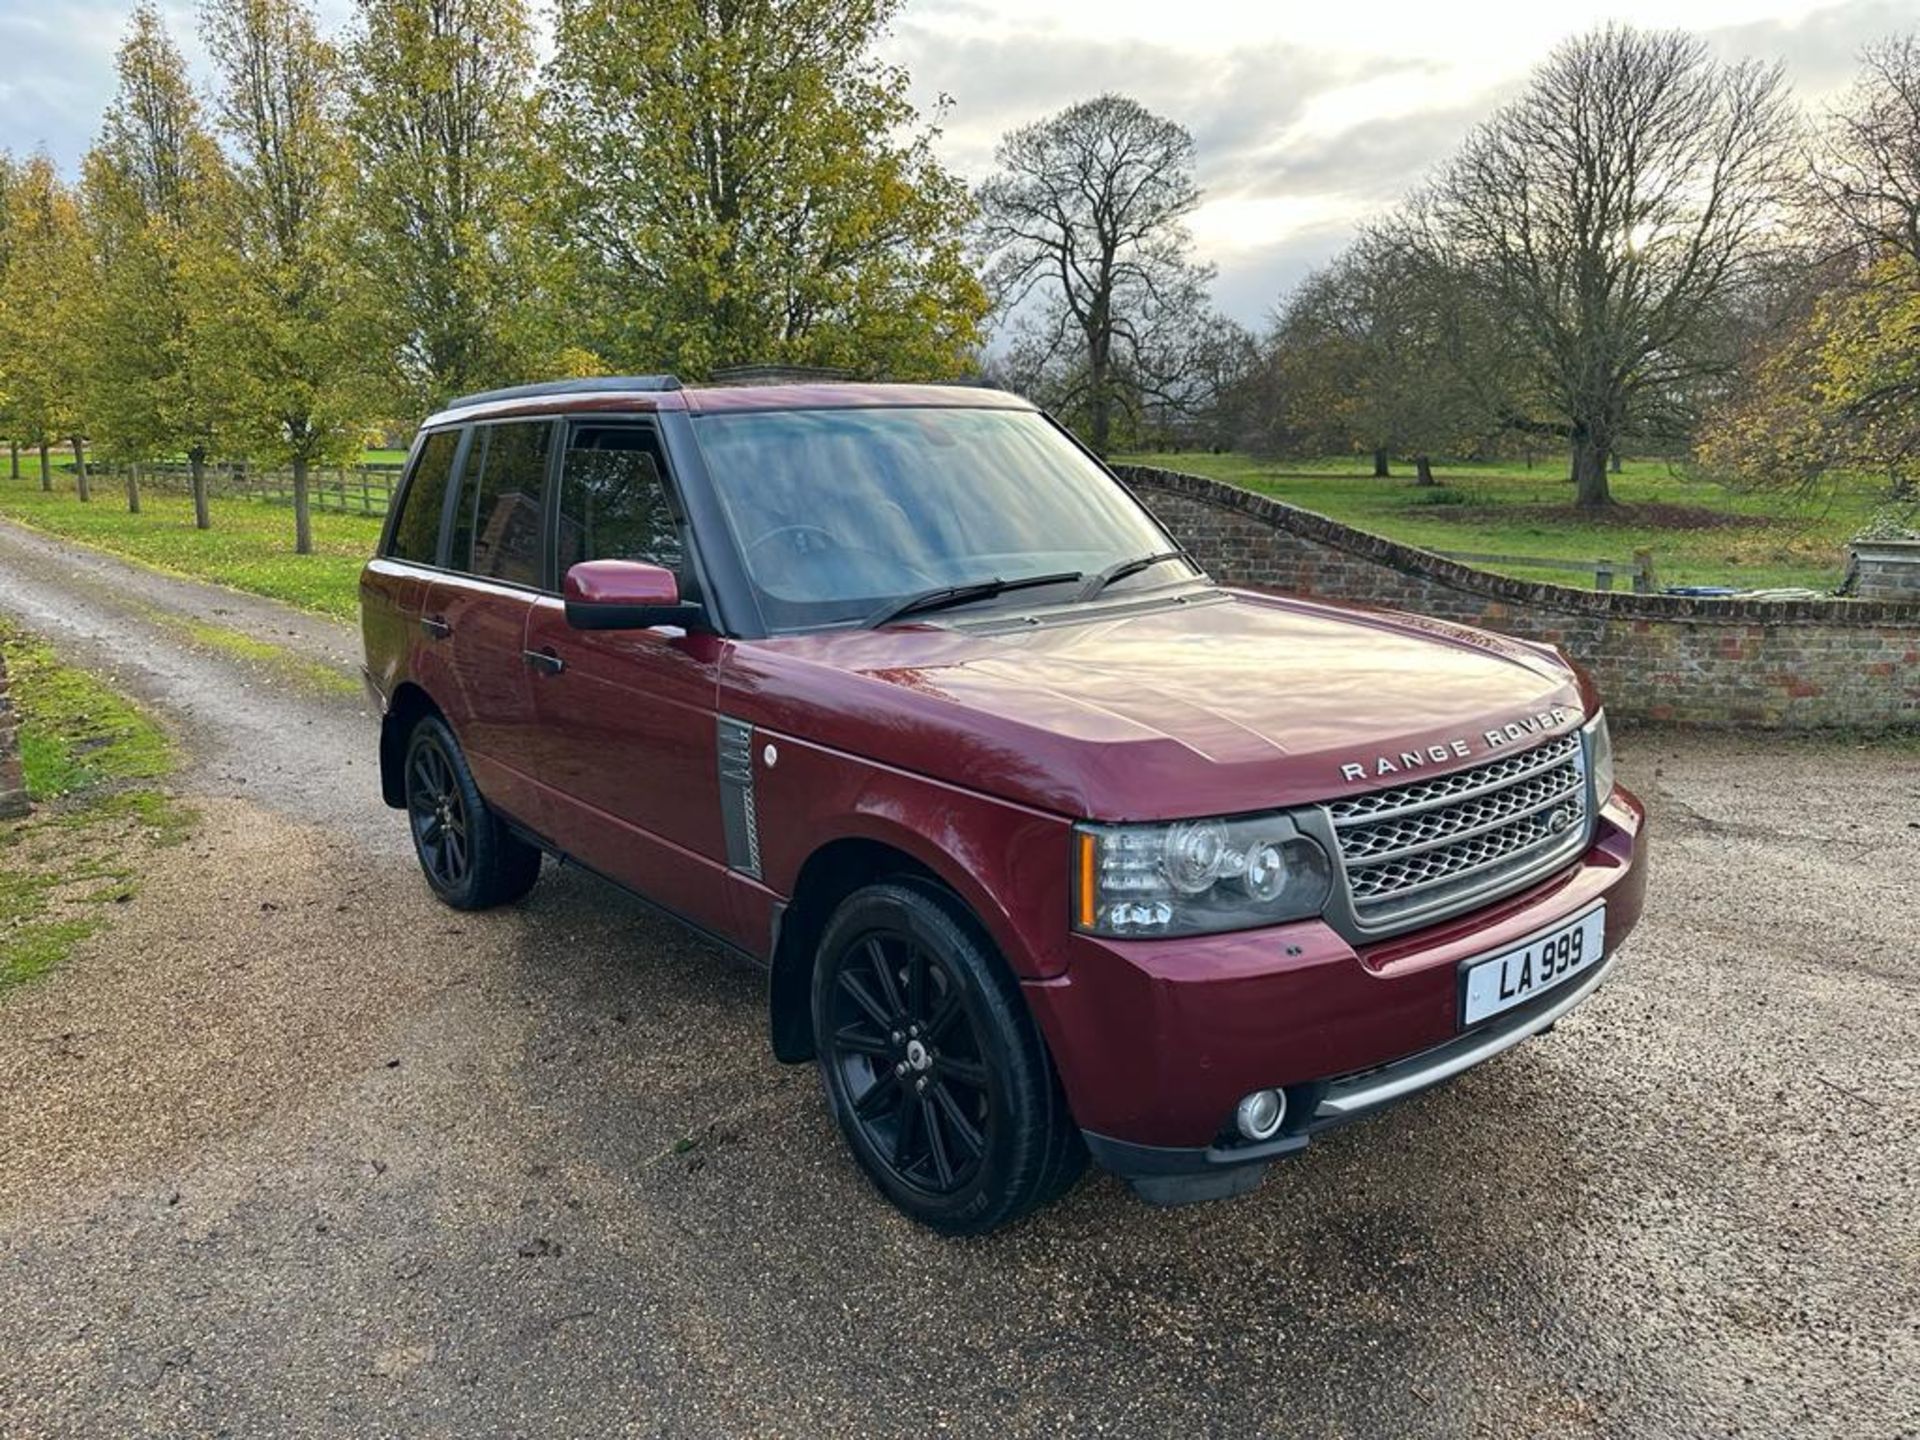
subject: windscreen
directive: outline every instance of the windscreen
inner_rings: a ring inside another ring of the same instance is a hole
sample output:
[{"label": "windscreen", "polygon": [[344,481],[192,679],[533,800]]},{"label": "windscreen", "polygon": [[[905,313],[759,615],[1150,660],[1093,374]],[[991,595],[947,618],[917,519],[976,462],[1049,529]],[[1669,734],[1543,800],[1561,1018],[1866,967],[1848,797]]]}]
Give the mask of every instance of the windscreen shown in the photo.
[{"label": "windscreen", "polygon": [[[856,622],[905,597],[938,587],[1073,571],[1090,576],[1121,562],[1169,549],[1168,537],[1122,488],[1037,412],[952,408],[875,408],[724,414],[701,417],[696,426],[699,443],[770,627],[781,630]],[[1049,602],[1072,595],[1071,583],[1008,594],[999,604]]]}]

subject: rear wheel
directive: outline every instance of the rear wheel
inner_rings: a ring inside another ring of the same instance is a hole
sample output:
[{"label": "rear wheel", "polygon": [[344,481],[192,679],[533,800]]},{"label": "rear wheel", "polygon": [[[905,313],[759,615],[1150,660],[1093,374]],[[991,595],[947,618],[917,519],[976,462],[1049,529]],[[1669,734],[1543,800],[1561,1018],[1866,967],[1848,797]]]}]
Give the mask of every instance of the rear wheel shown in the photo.
[{"label": "rear wheel", "polygon": [[869,886],[842,903],[824,931],[815,969],[813,1003],[817,1055],[830,1105],[854,1155],[882,1192],[910,1217],[950,1234],[982,1233],[1017,1218],[1065,1191],[1084,1168],[1085,1153],[1040,1036],[1012,977],[951,896],[926,886],[892,883]]},{"label": "rear wheel", "polygon": [[416,724],[409,737],[403,770],[409,825],[422,871],[437,896],[455,909],[476,910],[514,901],[524,896],[538,879],[541,851],[512,834],[486,804],[475,785],[457,741],[442,719],[427,715]]}]

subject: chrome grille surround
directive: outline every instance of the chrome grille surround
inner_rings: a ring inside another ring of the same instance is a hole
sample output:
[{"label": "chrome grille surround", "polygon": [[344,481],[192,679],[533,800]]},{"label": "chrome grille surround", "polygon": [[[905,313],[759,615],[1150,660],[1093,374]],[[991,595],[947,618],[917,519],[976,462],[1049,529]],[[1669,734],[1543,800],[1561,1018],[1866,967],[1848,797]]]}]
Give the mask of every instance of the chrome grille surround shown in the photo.
[{"label": "chrome grille surround", "polygon": [[1331,832],[1353,920],[1358,929],[1379,935],[1426,923],[1488,903],[1556,870],[1586,848],[1592,826],[1587,761],[1578,731],[1475,767],[1327,803],[1320,807]]}]

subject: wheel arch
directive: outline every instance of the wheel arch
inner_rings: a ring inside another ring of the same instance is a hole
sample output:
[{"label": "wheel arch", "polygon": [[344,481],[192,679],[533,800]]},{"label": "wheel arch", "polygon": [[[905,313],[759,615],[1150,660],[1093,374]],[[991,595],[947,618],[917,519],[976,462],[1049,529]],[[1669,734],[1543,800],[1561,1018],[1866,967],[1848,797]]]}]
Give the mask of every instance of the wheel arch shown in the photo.
[{"label": "wheel arch", "polygon": [[850,895],[865,886],[886,881],[903,882],[925,888],[953,907],[957,918],[975,929],[983,943],[1004,961],[1005,952],[978,904],[966,892],[974,888],[951,878],[957,867],[947,857],[925,857],[914,838],[852,834],[825,841],[811,852],[801,866],[781,916],[769,972],[769,1035],[776,1059],[795,1064],[814,1058],[810,988],[818,942],[833,911]]},{"label": "wheel arch", "polygon": [[444,719],[444,714],[422,687],[408,680],[397,687],[389,701],[382,721],[379,742],[380,781],[383,800],[390,808],[403,809],[406,804],[404,773],[405,746],[408,736],[419,719],[431,715]]}]

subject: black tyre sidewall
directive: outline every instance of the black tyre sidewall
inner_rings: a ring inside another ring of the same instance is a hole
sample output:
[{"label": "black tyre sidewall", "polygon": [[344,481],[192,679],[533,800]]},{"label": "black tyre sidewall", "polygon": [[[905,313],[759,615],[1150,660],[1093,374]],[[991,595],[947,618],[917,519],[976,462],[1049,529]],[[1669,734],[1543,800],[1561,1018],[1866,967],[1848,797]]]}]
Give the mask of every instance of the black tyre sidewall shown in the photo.
[{"label": "black tyre sidewall", "polygon": [[[856,892],[834,912],[822,936],[815,967],[812,1006],[819,1069],[828,1104],[856,1160],[883,1194],[912,1219],[949,1234],[976,1234],[1004,1224],[1049,1198],[1058,1181],[1049,1162],[1062,1148],[1059,1126],[1070,1125],[1044,1047],[1011,975],[954,899],[930,886],[886,882]],[[867,935],[877,930],[906,934],[933,954],[961,984],[963,1005],[989,1072],[990,1132],[980,1168],[967,1185],[950,1195],[936,1195],[908,1183],[892,1171],[852,1113],[851,1100],[827,1039],[832,1023],[832,997],[842,959]]]}]

